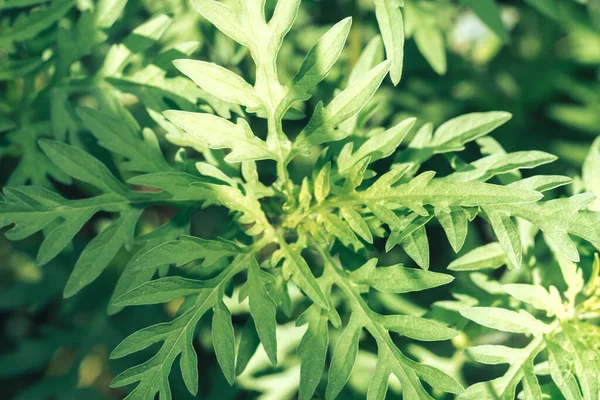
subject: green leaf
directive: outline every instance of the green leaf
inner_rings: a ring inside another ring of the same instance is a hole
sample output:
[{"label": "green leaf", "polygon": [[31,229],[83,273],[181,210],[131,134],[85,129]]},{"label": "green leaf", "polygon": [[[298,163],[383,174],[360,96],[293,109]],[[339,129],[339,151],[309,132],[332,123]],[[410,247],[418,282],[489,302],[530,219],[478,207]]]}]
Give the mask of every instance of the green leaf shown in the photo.
[{"label": "green leaf", "polygon": [[275,9],[268,25],[273,33],[274,37],[282,42],[283,38],[292,27],[297,15],[301,0],[281,0],[276,3]]},{"label": "green leaf", "polygon": [[358,212],[353,209],[349,208],[341,208],[340,212],[345,221],[347,222],[351,229],[367,242],[373,244],[373,237],[369,228],[365,221]]},{"label": "green leaf", "polygon": [[167,118],[172,122],[194,137],[206,141],[211,148],[216,149],[227,148],[233,150],[224,159],[229,162],[240,162],[252,160],[273,159],[278,159],[269,149],[264,141],[255,136],[247,122],[240,117],[235,124],[223,118],[210,114],[185,112],[181,111],[169,110],[164,113]]},{"label": "green leaf", "polygon": [[583,164],[582,173],[583,182],[585,186],[586,190],[596,195],[596,197],[587,208],[593,211],[600,211],[600,179],[597,178],[600,173],[600,138],[596,138],[591,146]]},{"label": "green leaf", "polygon": [[189,236],[182,236],[178,239],[161,243],[138,256],[131,266],[131,269],[136,271],[155,268],[162,265],[174,264],[176,266],[182,266],[192,261],[203,259],[202,266],[209,267],[224,258],[235,256],[240,253],[242,249],[232,242],[222,239],[214,240],[210,240]]},{"label": "green leaf", "polygon": [[127,3],[127,0],[100,0],[97,5],[94,13],[95,21],[95,25],[100,28],[110,28],[116,21],[118,19]]},{"label": "green leaf", "polygon": [[122,168],[129,171],[145,172],[149,173],[162,172],[172,169],[163,157],[157,138],[151,130],[144,130],[142,135],[139,134],[139,126],[127,123],[123,124],[123,119],[101,111],[86,107],[78,108],[78,114],[82,119],[84,124],[98,140],[100,145],[113,152],[128,158],[129,161],[121,164]]},{"label": "green leaf", "polygon": [[511,219],[510,215],[499,212],[487,212],[485,207],[484,209],[485,210],[489,218],[493,230],[503,250],[512,264],[517,268],[520,268],[522,260],[522,246],[520,236],[517,228]]},{"label": "green leaf", "polygon": [[414,369],[418,376],[434,388],[441,390],[447,393],[461,394],[465,390],[460,383],[459,383],[453,378],[437,368],[429,365],[415,362],[411,360],[407,360],[410,367]]},{"label": "green leaf", "polygon": [[256,351],[260,342],[255,325],[251,317],[249,318],[243,328],[242,331],[238,348],[235,373],[237,377],[244,371],[248,363]]},{"label": "green leaf", "polygon": [[523,392],[526,399],[537,400],[542,400],[543,398],[542,391],[538,380],[536,376],[535,377],[533,362],[530,361],[525,364],[523,368]]},{"label": "green leaf", "polygon": [[180,59],[173,62],[176,67],[184,74],[193,80],[196,84],[209,93],[222,100],[242,105],[252,110],[257,110],[262,107],[262,101],[257,96],[253,87],[249,84],[240,76],[216,64],[207,62],[187,59]]},{"label": "green leaf", "polygon": [[408,118],[389,129],[375,134],[368,139],[362,146],[342,163],[338,159],[340,174],[342,174],[353,166],[362,159],[369,156],[371,162],[373,162],[388,157],[396,150],[402,141],[413,126],[416,120],[415,118]]},{"label": "green leaf", "polygon": [[409,315],[390,315],[381,317],[381,322],[384,327],[389,330],[411,338],[422,341],[437,341],[450,339],[458,335],[458,331],[454,330],[436,322],[427,319]]},{"label": "green leaf", "polygon": [[233,385],[235,378],[235,338],[230,311],[220,299],[215,305],[212,321],[212,339],[216,357],[219,364],[229,384]]},{"label": "green leaf", "polygon": [[348,84],[351,84],[357,81],[360,77],[366,73],[378,63],[382,61],[384,55],[380,54],[382,47],[382,37],[378,35],[371,39],[365,48],[363,49],[359,58],[354,65],[348,77]]},{"label": "green leaf", "polygon": [[128,369],[115,377],[111,383],[111,387],[121,387],[138,382],[138,384],[127,397],[127,400],[153,398],[159,393],[161,398],[170,399],[171,395],[168,379],[169,373],[176,358],[181,354],[180,361],[180,366],[186,386],[192,395],[196,394],[198,390],[197,376],[198,378],[197,357],[192,343],[196,325],[200,319],[210,308],[214,300],[215,291],[219,291],[218,287],[204,292],[196,299],[195,305],[172,321],[151,326],[136,332],[129,336],[115,348],[111,354],[111,358],[120,358],[144,349],[155,343],[164,342],[157,354],[146,362]]},{"label": "green leaf", "polygon": [[388,389],[388,382],[391,371],[387,366],[385,361],[381,360],[383,361],[378,362],[376,366],[368,388],[367,395],[367,400],[384,400]]},{"label": "green leaf", "polygon": [[390,76],[395,86],[400,82],[403,67],[404,49],[404,30],[402,13],[400,9],[401,1],[397,0],[375,0],[375,11],[377,20],[381,33],[386,51],[387,57],[391,62],[390,71]]},{"label": "green leaf", "polygon": [[305,129],[300,133],[295,142],[295,147],[301,151],[305,151],[314,146],[327,142],[340,140],[348,135],[347,131],[342,133],[333,129],[351,117],[356,114],[366,105],[380,85],[389,68],[389,62],[386,61],[381,63],[360,78],[349,87],[340,93],[324,108],[319,104]]},{"label": "green leaf", "polygon": [[324,309],[329,309],[327,298],[323,293],[316,280],[310,267],[300,253],[294,249],[282,238],[279,242],[285,258],[283,269],[289,271],[293,278],[294,282],[315,304]]},{"label": "green leaf", "polygon": [[505,291],[510,295],[523,302],[530,304],[537,309],[547,311],[549,315],[553,315],[563,311],[562,299],[556,288],[552,285],[550,293],[543,287],[539,285],[523,284],[508,284],[503,286]]},{"label": "green leaf", "polygon": [[106,192],[113,192],[121,194],[125,194],[129,191],[123,184],[112,175],[106,166],[83,150],[77,148],[66,144],[55,141],[43,139],[39,141],[40,146],[49,159],[62,170],[74,178],[90,184]]},{"label": "green leaf", "polygon": [[31,13],[24,18],[18,18],[12,26],[4,27],[0,40],[0,47],[12,52],[14,46],[14,42],[23,42],[37,36],[43,31],[62,18],[75,4],[75,0],[56,0],[46,7],[42,7]]},{"label": "green leaf", "polygon": [[470,113],[452,119],[442,124],[434,133],[432,147],[442,147],[455,150],[462,150],[465,143],[472,141],[489,133],[509,120],[513,116],[509,113],[496,111],[481,113]]},{"label": "green leaf", "polygon": [[174,216],[166,223],[152,231],[136,238],[135,244],[138,249],[129,260],[118,280],[108,305],[108,314],[112,315],[122,310],[122,307],[112,304],[117,298],[142,284],[151,280],[158,269],[165,266],[164,263],[153,268],[138,269],[134,270],[132,267],[138,258],[149,250],[163,243],[173,240],[182,235],[189,234],[190,222],[189,213],[185,212],[180,212]]},{"label": "green leaf", "polygon": [[166,277],[146,282],[115,299],[114,306],[130,306],[154,304],[160,304],[199,293],[204,289],[213,287],[217,285],[219,280],[211,280],[203,281],[179,277]]},{"label": "green leaf", "polygon": [[239,17],[233,13],[233,12],[227,5],[215,0],[192,0],[192,4],[199,13],[227,36],[241,44],[246,44],[248,40],[247,34],[244,30],[244,26],[241,22]]},{"label": "green leaf", "polygon": [[362,245],[350,227],[341,220],[337,215],[333,214],[326,214],[322,216],[323,220],[323,224],[326,230],[330,233],[336,237],[347,247],[351,247],[356,251],[362,247]]},{"label": "green leaf", "polygon": [[527,178],[512,183],[508,186],[515,188],[533,190],[541,192],[547,191],[571,183],[572,179],[569,177],[557,175],[543,175],[541,176],[535,176]]},{"label": "green leaf", "polygon": [[552,242],[553,246],[571,260],[575,262],[579,262],[579,256],[576,246],[570,238],[569,233],[578,236],[598,246],[600,245],[600,229],[597,222],[600,218],[600,214],[582,209],[594,200],[593,194],[584,193],[567,198],[562,198],[530,204],[516,204],[501,206],[487,206],[494,211],[507,214],[527,220],[542,231],[546,239]]},{"label": "green leaf", "polygon": [[358,194],[359,198],[365,202],[401,204],[420,214],[423,214],[423,205],[430,205],[445,208],[455,206],[469,207],[501,204],[524,203],[532,203],[543,197],[540,193],[528,190],[516,189],[499,185],[475,182],[463,183],[455,183],[440,179],[427,180],[422,178],[431,179],[431,174],[427,177],[415,178],[411,181],[400,185],[386,188],[376,184],[367,190]]},{"label": "green leaf", "polygon": [[266,290],[264,279],[261,275],[261,271],[259,266],[255,259],[252,259],[249,265],[247,287],[249,300],[250,312],[254,321],[258,335],[270,360],[273,364],[277,364],[277,350],[276,327],[276,304]]},{"label": "green leaf", "polygon": [[357,356],[359,339],[362,328],[358,320],[351,317],[350,321],[340,336],[335,346],[329,370],[327,387],[325,397],[328,400],[336,398],[348,380],[352,371]]},{"label": "green leaf", "polygon": [[452,249],[457,253],[460,251],[466,239],[468,231],[468,217],[466,212],[461,207],[452,207],[449,209],[439,208],[435,208],[435,216],[440,223],[445,232]]},{"label": "green leaf", "polygon": [[449,283],[455,279],[450,275],[432,272],[411,268],[406,268],[399,264],[386,267],[376,267],[377,259],[372,259],[358,269],[350,274],[351,279],[358,283],[367,285],[379,291],[386,293],[406,293],[416,291],[420,291],[436,287]]},{"label": "green leaf", "polygon": [[75,236],[81,229],[88,220],[92,217],[96,210],[85,209],[74,213],[65,219],[63,223],[57,226],[46,236],[39,249],[36,259],[37,264],[41,266],[49,262],[61,252],[72,241]]},{"label": "green leaf", "polygon": [[563,330],[565,334],[565,345],[569,346],[570,353],[575,367],[575,375],[579,382],[584,399],[592,399],[596,397],[596,394],[600,392],[600,370],[594,361],[596,357],[597,351],[583,328],[587,323],[577,324],[563,324]]},{"label": "green leaf", "polygon": [[89,242],[81,254],[68,280],[64,290],[64,298],[71,297],[96,279],[108,265],[124,244],[126,248],[131,248],[133,241],[133,236],[136,224],[143,210],[141,209],[134,209],[122,213],[119,218],[97,236]]},{"label": "green leaf", "polygon": [[431,124],[426,124],[419,130],[407,149],[400,153],[396,161],[402,164],[409,164],[415,172],[419,165],[426,161],[435,154],[459,151],[463,150],[466,143],[477,139],[487,134],[503,124],[511,118],[511,114],[506,112],[493,111],[482,113],[469,113],[452,119],[444,123],[435,131],[434,137],[431,132],[432,128]]},{"label": "green leaf", "polygon": [[492,365],[509,363],[507,364],[511,364],[515,361],[521,359],[523,356],[523,350],[500,345],[482,345],[470,347],[463,352],[463,354],[472,360],[480,363]]},{"label": "green leaf", "polygon": [[424,226],[421,226],[416,229],[404,237],[400,242],[400,243],[404,250],[411,259],[413,259],[418,266],[425,270],[429,269],[430,260],[429,249],[429,244],[425,228]]},{"label": "green leaf", "polygon": [[352,19],[348,17],[336,24],[323,35],[314,47],[309,51],[297,73],[288,84],[288,103],[307,100],[316,86],[326,77],[338,58],[343,48],[350,29]]},{"label": "green leaf", "polygon": [[486,245],[476,248],[459,258],[451,262],[448,266],[448,270],[455,271],[475,271],[485,269],[496,269],[506,264],[507,262],[507,258],[502,248],[498,242],[493,242]]},{"label": "green leaf", "polygon": [[[298,398],[301,400],[308,400],[313,398],[313,395],[322,377],[326,359],[329,337],[327,311],[312,306],[305,313],[305,317],[308,321],[308,327],[299,344],[297,351],[301,359],[301,368],[299,392]],[[299,320],[303,319],[302,315]]]},{"label": "green leaf", "polygon": [[502,21],[501,15],[495,0],[461,0],[462,4],[470,8],[491,30],[497,37],[505,43],[509,41],[509,37],[506,29]]},{"label": "green leaf", "polygon": [[550,339],[546,343],[548,354],[548,358],[552,380],[556,383],[562,394],[566,400],[583,400],[577,380],[571,371],[570,361],[571,357],[567,351]]},{"label": "green leaf", "polygon": [[[426,233],[421,229],[425,224],[431,220],[433,216],[427,215],[419,215],[414,213],[402,219],[400,225],[399,225],[393,229],[386,243],[386,251],[391,250],[396,244],[401,243],[404,245],[408,245],[412,241],[416,241],[421,236],[425,235],[426,240]],[[428,254],[428,242],[424,248],[424,252]]]},{"label": "green leaf", "polygon": [[315,198],[319,203],[323,201],[329,194],[331,188],[330,185],[330,178],[331,164],[329,161],[320,171],[317,176],[314,183],[314,192]]},{"label": "green leaf", "polygon": [[414,38],[418,49],[435,71],[440,75],[444,75],[447,70],[447,65],[444,41],[441,31],[434,26],[425,26],[415,31]]},{"label": "green leaf", "polygon": [[547,328],[545,324],[535,318],[530,314],[523,310],[516,312],[505,309],[492,307],[473,307],[460,310],[462,316],[489,328],[506,332],[519,333],[543,333]]},{"label": "green leaf", "polygon": [[534,168],[541,165],[555,161],[557,157],[549,153],[538,151],[522,151],[513,153],[495,154],[477,160],[470,164],[462,170],[460,170],[448,176],[447,179],[464,182],[473,180],[486,181],[497,175],[504,174],[527,168]]}]

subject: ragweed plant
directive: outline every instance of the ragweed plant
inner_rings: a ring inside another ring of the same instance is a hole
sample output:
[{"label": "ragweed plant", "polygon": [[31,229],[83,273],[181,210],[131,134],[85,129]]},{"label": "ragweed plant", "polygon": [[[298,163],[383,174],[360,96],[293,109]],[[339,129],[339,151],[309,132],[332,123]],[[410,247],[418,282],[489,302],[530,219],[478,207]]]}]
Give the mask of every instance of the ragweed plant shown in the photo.
[{"label": "ragweed plant", "polygon": [[[525,396],[542,394],[532,375],[534,357],[545,348],[549,354],[548,368],[558,387],[566,383],[574,399],[578,381],[587,399],[598,389],[586,368],[599,349],[582,346],[580,336],[569,339],[570,332],[593,336],[595,327],[588,324],[580,331],[570,322],[595,317],[597,310],[597,278],[591,278],[581,301],[582,275],[572,263],[581,261],[579,248],[600,247],[600,214],[588,208],[595,197],[588,193],[546,200],[545,193],[572,181],[566,176],[538,175],[523,179],[520,171],[555,161],[554,155],[539,151],[508,152],[486,135],[508,121],[511,115],[501,111],[465,114],[435,127],[427,122],[416,129],[414,117],[366,130],[376,110],[370,102],[388,73],[395,84],[400,80],[402,29],[398,1],[374,1],[388,60],[379,61],[376,37],[356,62],[345,85],[308,111],[306,105],[341,55],[351,28],[351,18],[336,23],[314,44],[292,78],[283,82],[278,71],[278,54],[299,10],[300,0],[279,0],[267,19],[264,0],[241,1],[235,9],[215,0],[194,0],[200,14],[250,55],[255,67],[247,77],[211,62],[182,58],[193,52],[192,44],[161,53],[155,62],[145,62],[145,54],[164,31],[165,15],[136,28],[129,38],[111,48],[102,67],[80,84],[95,96],[98,107],[78,107],[73,124],[82,124],[113,157],[107,165],[64,136],[78,127],[53,127],[54,137],[38,140],[37,130],[30,130],[30,151],[42,151],[51,172],[18,180],[38,185],[4,187],[0,210],[0,223],[10,240],[23,240],[41,231],[44,237],[35,260],[40,265],[51,262],[69,246],[78,232],[97,213],[109,213],[110,221],[83,247],[64,286],[64,298],[72,298],[97,279],[120,254],[128,255],[107,309],[113,315],[124,308],[166,303],[178,306],[171,320],[143,328],[127,337],[111,353],[112,360],[150,349],[153,355],[114,377],[112,387],[130,387],[127,399],[171,398],[170,373],[176,363],[189,393],[198,394],[200,370],[195,345],[196,331],[210,315],[210,341],[225,378],[231,385],[247,369],[254,354],[264,352],[272,364],[282,363],[278,332],[288,321],[305,328],[295,352],[299,359],[298,398],[311,399],[323,381],[325,399],[337,398],[345,388],[361,350],[378,354],[366,392],[367,398],[384,399],[389,385],[406,399],[428,399],[448,393],[467,398],[493,397],[485,383],[464,389],[457,374],[412,358],[404,348],[411,341],[447,341],[458,336],[459,320],[447,325],[430,313],[381,305],[400,294],[426,292],[452,283],[453,275],[432,271],[427,226],[438,223],[455,253],[463,249],[469,226],[486,220],[497,240],[484,251],[485,268],[511,267],[525,269],[524,252],[531,246],[531,230],[541,231],[559,257],[569,287],[562,299],[557,289],[508,285],[505,289],[517,299],[544,309],[557,320],[545,323],[522,311],[460,307],[462,315],[486,326],[534,335],[526,350],[508,350],[502,361],[517,361],[504,378],[491,384],[500,397],[510,397],[522,379]],[[170,142],[195,149],[164,156],[154,131],[140,126],[120,103],[122,93],[133,94],[154,123],[161,126]],[[213,236],[192,235],[191,215],[207,207],[227,209],[233,222]],[[173,212],[167,222],[148,233],[137,228],[145,213],[165,205]],[[85,194],[72,199],[53,190],[47,174],[64,184],[75,181],[85,189]],[[482,249],[450,265],[453,271],[481,269]],[[417,266],[386,263],[384,253],[401,249]],[[448,173],[436,175],[428,163],[438,154],[449,160]],[[468,354],[479,361],[499,356],[497,348],[469,349]],[[479,148],[482,156],[472,162],[460,155],[467,145]],[[576,360],[576,375],[569,375],[568,354],[573,347],[582,357]],[[311,116],[298,132],[288,128],[288,121],[302,119],[305,111]],[[63,77],[67,95],[74,82],[72,60]],[[235,332],[231,309],[246,317],[244,328]],[[72,114],[68,97],[56,111]],[[194,104],[201,99],[211,105],[199,111]],[[267,165],[274,165],[275,177],[264,174]],[[12,141],[21,137],[6,123]],[[60,116],[49,120],[52,125],[68,120]],[[291,174],[292,164],[307,173]],[[38,68],[54,63],[51,55]],[[112,103],[111,112],[96,109]],[[38,101],[36,91],[25,103]],[[27,126],[28,114],[19,121]],[[185,78],[171,69],[171,62]],[[127,66],[135,63],[132,76]]]},{"label": "ragweed plant", "polygon": [[[506,293],[539,315],[537,318],[525,310],[514,311],[498,307],[475,307],[462,309],[461,314],[472,321],[489,328],[511,333],[526,334],[531,340],[523,349],[494,344],[481,345],[468,348],[465,353],[471,360],[487,364],[511,364],[504,376],[490,381],[478,383],[468,388],[461,398],[468,399],[514,399],[520,381],[522,393],[518,397],[528,399],[542,399],[546,395],[568,399],[597,399],[600,392],[600,360],[598,356],[598,337],[600,333],[597,325],[591,322],[599,318],[600,303],[599,278],[600,261],[596,252],[588,281],[584,280],[582,271],[576,264],[557,253],[557,259],[567,289],[562,293],[553,284],[547,288],[539,284],[514,283],[502,286]],[[539,377],[549,375],[555,386],[546,383],[543,392]]]}]

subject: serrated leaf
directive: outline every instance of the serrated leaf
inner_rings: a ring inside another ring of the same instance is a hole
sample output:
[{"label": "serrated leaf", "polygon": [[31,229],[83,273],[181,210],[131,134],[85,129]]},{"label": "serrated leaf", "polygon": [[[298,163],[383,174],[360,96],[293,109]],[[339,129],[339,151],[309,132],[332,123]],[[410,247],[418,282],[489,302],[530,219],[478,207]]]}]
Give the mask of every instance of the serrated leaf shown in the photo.
[{"label": "serrated leaf", "polygon": [[171,168],[164,158],[155,135],[149,131],[145,131],[144,138],[140,135],[139,128],[128,123],[123,124],[123,120],[105,112],[86,107],[78,108],[78,113],[84,124],[93,134],[99,140],[99,144],[113,152],[122,155],[130,160],[125,164],[127,171],[147,172],[150,173],[167,171]]},{"label": "serrated leaf", "polygon": [[108,314],[112,315],[122,310],[123,307],[116,306],[112,304],[115,299],[146,282],[150,281],[158,269],[165,266],[164,264],[151,268],[147,268],[139,270],[134,270],[132,266],[140,256],[144,254],[149,250],[163,243],[168,242],[178,237],[189,233],[190,223],[189,213],[185,212],[181,212],[173,217],[166,223],[154,230],[137,238],[134,244],[140,247],[133,255],[128,262],[118,280],[108,305]]},{"label": "serrated leaf", "polygon": [[502,308],[488,307],[473,307],[460,310],[462,316],[489,328],[506,332],[519,333],[540,333],[546,331],[546,325],[523,310],[516,312]]},{"label": "serrated leaf", "polygon": [[176,67],[184,74],[194,81],[196,84],[209,93],[222,100],[242,105],[252,110],[256,110],[262,107],[262,102],[257,96],[253,87],[241,77],[231,71],[216,64],[207,62],[187,59],[180,59],[173,62]]},{"label": "serrated leaf", "polygon": [[93,239],[89,243],[82,252],[65,286],[64,293],[65,298],[71,297],[95,280],[103,271],[121,248],[124,245],[128,247],[132,246],[134,230],[143,209],[133,209],[124,213],[106,229]]},{"label": "serrated leaf", "polygon": [[166,277],[146,282],[115,299],[113,304],[120,307],[164,303],[181,298],[200,293],[204,289],[214,287],[220,280],[211,280],[203,281],[179,277]]},{"label": "serrated leaf", "polygon": [[127,193],[128,189],[118,180],[113,176],[106,166],[83,150],[77,148],[60,142],[44,139],[39,142],[41,148],[54,164],[66,173],[74,178],[90,184],[106,192],[113,192],[123,194]]},{"label": "serrated leaf", "polygon": [[182,266],[194,260],[204,259],[202,264],[205,268],[214,264],[221,259],[234,256],[240,253],[241,249],[234,243],[223,239],[213,240],[203,239],[191,236],[182,236],[178,239],[164,242],[150,249],[138,256],[131,266],[133,270],[151,269],[161,265],[170,264],[177,266]]},{"label": "serrated leaf", "polygon": [[450,339],[458,335],[458,331],[447,327],[439,323],[427,319],[409,315],[390,315],[381,317],[381,322],[384,327],[389,330],[411,338],[422,341],[437,341]]},{"label": "serrated leaf", "polygon": [[440,286],[450,282],[455,279],[449,275],[421,270],[413,268],[406,268],[399,264],[386,267],[376,267],[377,259],[372,259],[357,270],[350,274],[351,279],[358,283],[366,284],[375,289],[385,293],[404,293],[424,290]]},{"label": "serrated leaf", "polygon": [[512,183],[508,186],[515,188],[533,190],[541,192],[547,191],[562,186],[566,185],[572,182],[572,179],[569,177],[557,175],[542,175],[540,176],[535,176],[527,178]]},{"label": "serrated leaf", "polygon": [[404,237],[400,242],[400,244],[409,257],[420,267],[425,270],[429,269],[430,259],[429,243],[425,228],[424,226],[421,226],[416,229]]},{"label": "serrated leaf", "polygon": [[475,182],[463,183],[459,184],[441,179],[434,179],[424,183],[415,181],[418,177],[410,182],[393,187],[383,188],[375,185],[360,194],[361,198],[367,201],[394,202],[419,210],[424,205],[429,205],[445,207],[458,206],[466,207],[481,206],[508,203],[523,203],[534,202],[540,199],[543,195],[533,191],[509,188],[505,186]]},{"label": "serrated leaf", "polygon": [[543,287],[539,285],[521,284],[508,284],[503,286],[505,291],[510,295],[515,298],[531,305],[537,309],[547,311],[549,315],[557,314],[563,311],[562,299],[554,286],[553,289],[550,293]]},{"label": "serrated leaf", "polygon": [[347,247],[352,247],[356,251],[363,246],[362,245],[350,227],[340,219],[337,215],[333,214],[326,214],[322,216],[324,224],[325,229],[330,233],[336,237]]},{"label": "serrated leaf", "polygon": [[388,157],[395,151],[412,127],[413,127],[416,120],[415,118],[408,118],[389,129],[375,134],[368,139],[360,148],[349,157],[344,162],[340,167],[340,173],[342,174],[362,159],[369,156],[371,162]]},{"label": "serrated leaf", "polygon": [[306,293],[309,298],[316,304],[323,309],[327,309],[329,308],[326,296],[324,295],[315,278],[309,266],[306,261],[299,252],[294,249],[282,239],[279,243],[285,256],[285,267],[289,268],[294,281],[297,286]]},{"label": "serrated leaf", "polygon": [[254,135],[245,119],[239,118],[235,124],[223,118],[210,114],[185,112],[181,111],[169,110],[164,113],[169,120],[191,135],[202,140],[206,141],[211,148],[216,149],[227,148],[233,150],[224,159],[229,162],[240,162],[253,160],[270,159],[278,159],[268,148],[266,143],[262,140]]}]

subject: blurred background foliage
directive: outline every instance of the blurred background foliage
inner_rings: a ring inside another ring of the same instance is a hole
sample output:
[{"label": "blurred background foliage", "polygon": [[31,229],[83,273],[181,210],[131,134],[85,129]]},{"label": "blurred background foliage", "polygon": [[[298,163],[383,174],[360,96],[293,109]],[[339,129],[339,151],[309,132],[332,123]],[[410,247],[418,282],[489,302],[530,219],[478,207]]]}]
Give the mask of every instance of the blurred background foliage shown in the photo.
[{"label": "blurred background foliage", "polygon": [[[53,137],[86,149],[124,178],[132,173],[117,167],[118,156],[103,149],[84,127],[75,110],[82,105],[94,106],[124,119],[122,123],[154,129],[168,159],[185,160],[186,156],[177,146],[190,146],[208,158],[204,144],[191,142],[161,117],[160,112],[173,107],[191,111],[199,108],[227,117],[242,110],[210,96],[174,71],[170,60],[184,56],[212,61],[251,78],[253,65],[247,52],[200,17],[185,0],[0,0],[0,182],[3,187],[26,184],[58,187],[75,199],[93,189],[75,185],[45,157],[37,145],[38,138]],[[537,149],[556,154],[561,160],[543,167],[540,172],[570,175],[577,180],[585,157],[600,131],[600,2],[596,0],[404,0],[403,12],[406,37],[403,78],[397,87],[388,80],[357,120],[358,134],[368,135],[370,129],[415,115],[419,124],[441,122],[466,112],[504,110],[513,113],[513,119],[494,133],[494,138],[508,151]],[[79,251],[101,229],[110,215],[99,214],[81,230],[69,251],[41,268],[34,261],[41,237],[11,243],[0,236],[0,381],[5,399],[101,399],[125,397],[126,392],[107,387],[113,375],[140,360],[108,360],[109,353],[128,333],[174,316],[178,304],[127,309],[108,317],[105,312],[119,272],[130,256],[123,250],[111,264],[111,271],[77,296],[63,301],[61,292]],[[304,55],[330,25],[350,15],[354,19],[345,53],[314,96],[308,112],[320,100],[327,100],[347,83],[349,72],[367,45],[384,57],[383,46],[375,39],[378,29],[372,0],[304,0],[295,26],[281,50],[279,62],[283,82],[294,74]],[[261,352],[253,358],[247,370],[231,388],[223,378],[213,353],[208,322],[200,325],[197,344],[200,366],[201,399],[294,398],[298,386],[299,363],[294,353],[303,330],[288,322],[279,333],[284,360],[273,368]],[[460,276],[453,288],[454,302],[446,290],[411,296],[380,295],[374,300],[380,307],[419,315],[429,311],[456,325],[456,303],[469,304],[473,291],[485,291],[493,305],[503,301],[482,276]],[[452,342],[436,344],[426,349],[410,343],[405,349],[417,358],[436,365],[468,384],[497,376],[499,368],[470,365],[459,351],[480,339],[481,332],[473,329]],[[205,237],[224,233],[231,221],[222,209],[206,209],[192,216],[191,233]],[[362,350],[350,383],[340,397],[363,398],[376,355]],[[454,256],[440,229],[431,229],[432,269],[445,269]],[[137,229],[149,233],[169,219],[172,211],[158,208],[145,213]],[[469,234],[464,252],[491,239],[483,225]],[[528,249],[539,263],[555,264],[541,244]],[[175,399],[189,398],[178,373],[173,373],[172,382]],[[236,304],[230,304],[237,330],[241,329],[247,310]],[[301,115],[285,124],[286,131],[295,136],[307,120]],[[384,263],[408,261],[402,252],[381,253]],[[295,180],[311,172],[299,161],[289,168]],[[432,159],[431,168],[443,173],[449,170],[447,159]],[[260,164],[261,173],[268,177],[273,166]],[[592,251],[582,251],[583,260],[591,261]],[[267,0],[267,13],[272,12],[276,1]],[[138,354],[142,361],[154,349]],[[400,389],[392,382],[390,396]],[[467,148],[473,155],[480,149]]]}]

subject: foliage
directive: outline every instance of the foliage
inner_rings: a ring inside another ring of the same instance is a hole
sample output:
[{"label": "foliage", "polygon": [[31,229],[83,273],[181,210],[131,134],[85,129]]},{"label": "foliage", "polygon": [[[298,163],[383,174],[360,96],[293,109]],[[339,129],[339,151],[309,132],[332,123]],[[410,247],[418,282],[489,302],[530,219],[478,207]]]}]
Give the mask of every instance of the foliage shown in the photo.
[{"label": "foliage", "polygon": [[[599,339],[600,275],[599,142],[581,144],[587,155],[567,156],[567,162],[582,163],[582,177],[553,165],[560,140],[540,144],[541,150],[507,150],[488,134],[513,126],[510,112],[496,111],[478,79],[463,82],[461,104],[438,111],[431,123],[415,91],[430,92],[429,83],[418,89],[419,71],[411,76],[407,37],[435,72],[442,75],[449,69],[445,43],[457,28],[447,21],[470,17],[487,26],[484,49],[498,49],[511,41],[510,7],[500,9],[494,0],[432,1],[374,0],[356,8],[373,16],[367,23],[345,15],[324,29],[313,29],[309,14],[319,4],[297,0],[221,2],[214,0],[151,2],[46,0],[3,1],[0,28],[0,128],[4,186],[0,200],[0,227],[4,228],[7,280],[0,295],[0,306],[10,312],[15,345],[0,355],[0,377],[38,381],[14,385],[15,398],[108,397],[135,399],[234,396],[237,391],[261,392],[264,398],[382,398],[386,397],[484,399],[541,398],[598,399],[600,391]],[[523,17],[551,19],[579,43],[598,41],[598,5],[592,0],[585,9],[572,1],[531,1],[519,6]],[[596,135],[598,96],[575,74],[561,77],[557,89],[581,101],[579,105],[550,102],[547,113],[551,120]],[[471,43],[463,56],[473,71],[495,58]],[[469,104],[469,89],[484,93],[484,107],[457,115]],[[476,364],[511,364],[504,374],[478,366],[475,377],[468,375]],[[600,64],[600,56],[575,52],[576,63]],[[537,106],[536,100],[523,99],[519,114]],[[505,77],[499,93],[512,87]],[[494,335],[493,330],[516,335]]]}]

